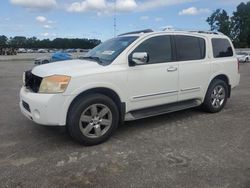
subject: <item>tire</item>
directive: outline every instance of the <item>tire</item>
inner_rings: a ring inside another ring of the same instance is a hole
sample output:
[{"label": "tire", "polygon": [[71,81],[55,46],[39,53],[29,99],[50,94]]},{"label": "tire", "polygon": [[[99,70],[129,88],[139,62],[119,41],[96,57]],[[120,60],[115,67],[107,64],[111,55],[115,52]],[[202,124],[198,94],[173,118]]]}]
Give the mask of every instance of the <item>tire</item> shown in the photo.
[{"label": "tire", "polygon": [[42,60],[42,64],[48,64],[50,62],[48,60],[44,60],[43,62]]},{"label": "tire", "polygon": [[245,63],[249,62],[249,58],[246,58]]},{"label": "tire", "polygon": [[227,102],[229,91],[229,89],[227,84],[225,81],[218,79],[214,79],[216,80],[213,80],[209,87],[205,97],[205,99],[202,106],[205,111],[211,113],[215,113],[219,112],[223,109]]},{"label": "tire", "polygon": [[67,121],[67,126],[70,136],[80,143],[87,146],[96,145],[104,142],[110,138],[117,128],[119,120],[119,112],[117,107],[113,100],[106,96],[101,94],[91,94],[80,97],[76,102],[75,101],[69,111]]}]

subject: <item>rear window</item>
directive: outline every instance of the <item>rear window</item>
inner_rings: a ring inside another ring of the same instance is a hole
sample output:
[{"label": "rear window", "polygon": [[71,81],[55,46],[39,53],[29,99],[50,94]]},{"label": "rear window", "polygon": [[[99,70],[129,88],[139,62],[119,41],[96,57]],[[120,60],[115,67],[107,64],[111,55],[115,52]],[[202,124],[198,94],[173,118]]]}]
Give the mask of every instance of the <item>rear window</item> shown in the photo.
[{"label": "rear window", "polygon": [[206,58],[205,57],[206,49],[205,44],[205,40],[201,38],[197,37],[180,35],[176,35],[175,38],[177,53],[177,59],[180,61],[198,60]]},{"label": "rear window", "polygon": [[232,57],[233,55],[233,49],[230,43],[227,39],[212,39],[212,43],[213,49],[214,58],[215,58]]}]

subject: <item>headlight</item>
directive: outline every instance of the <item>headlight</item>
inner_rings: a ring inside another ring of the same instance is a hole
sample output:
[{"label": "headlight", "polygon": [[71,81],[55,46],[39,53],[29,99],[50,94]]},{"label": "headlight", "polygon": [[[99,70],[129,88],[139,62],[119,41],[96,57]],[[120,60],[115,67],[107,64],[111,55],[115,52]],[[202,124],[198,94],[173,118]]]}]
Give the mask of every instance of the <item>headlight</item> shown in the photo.
[{"label": "headlight", "polygon": [[42,81],[39,89],[39,93],[63,93],[66,89],[70,81],[71,77],[62,75],[53,75],[55,76],[44,77]]}]

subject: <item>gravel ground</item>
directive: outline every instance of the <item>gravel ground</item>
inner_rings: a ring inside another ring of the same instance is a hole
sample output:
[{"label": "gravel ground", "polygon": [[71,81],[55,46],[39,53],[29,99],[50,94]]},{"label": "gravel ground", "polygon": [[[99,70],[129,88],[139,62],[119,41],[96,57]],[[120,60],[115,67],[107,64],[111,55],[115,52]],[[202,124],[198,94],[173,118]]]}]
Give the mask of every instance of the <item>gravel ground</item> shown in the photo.
[{"label": "gravel ground", "polygon": [[250,182],[250,64],[241,65],[242,78],[240,86],[232,92],[232,96],[224,110],[217,114],[209,114],[196,109],[192,109],[133,122],[125,123],[108,142],[94,147],[84,147],[73,141],[63,128],[56,127],[52,128],[39,126],[26,119],[20,112],[18,105],[19,100],[18,93],[22,83],[22,72],[32,66],[32,62],[14,61],[5,62],[0,63],[0,181],[0,187],[101,187],[116,187],[120,188],[135,187],[143,187],[216,188],[250,188]]}]

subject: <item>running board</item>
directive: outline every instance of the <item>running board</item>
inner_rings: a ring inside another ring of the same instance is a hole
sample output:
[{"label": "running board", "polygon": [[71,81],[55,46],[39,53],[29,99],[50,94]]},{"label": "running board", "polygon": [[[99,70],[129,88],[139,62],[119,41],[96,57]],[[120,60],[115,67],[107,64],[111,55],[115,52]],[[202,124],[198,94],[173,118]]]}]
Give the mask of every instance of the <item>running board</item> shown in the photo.
[{"label": "running board", "polygon": [[139,110],[132,111],[126,114],[125,117],[125,121],[131,121],[145,118],[155,116],[169,113],[187,109],[195,107],[200,106],[202,102],[200,100],[194,99],[196,100],[190,100],[179,102],[153,107],[148,108]]}]

